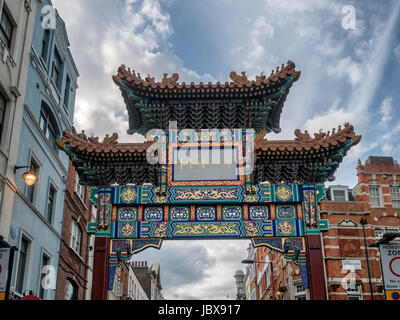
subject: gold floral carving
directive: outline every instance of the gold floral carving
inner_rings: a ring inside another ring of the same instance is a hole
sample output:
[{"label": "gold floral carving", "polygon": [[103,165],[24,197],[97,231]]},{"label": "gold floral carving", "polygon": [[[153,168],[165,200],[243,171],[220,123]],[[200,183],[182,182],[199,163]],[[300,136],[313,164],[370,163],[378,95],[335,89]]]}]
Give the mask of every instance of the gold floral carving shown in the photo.
[{"label": "gold floral carving", "polygon": [[129,203],[136,199],[137,194],[135,190],[136,189],[130,188],[132,187],[128,187],[124,189],[125,190],[121,193],[121,197],[122,199],[125,203]]},{"label": "gold floral carving", "polygon": [[176,190],[176,196],[173,200],[230,200],[238,198],[236,189],[229,190],[205,189],[201,190],[197,189],[193,190]]},{"label": "gold floral carving", "polygon": [[210,223],[196,223],[190,222],[192,223],[178,223],[174,224],[175,229],[174,236],[181,235],[201,235],[205,236],[210,235],[239,235],[240,233],[238,228],[238,224],[234,222]]},{"label": "gold floral carving", "polygon": [[290,199],[292,195],[292,191],[289,187],[285,186],[279,186],[276,191],[276,194],[279,200],[284,201],[286,201]]},{"label": "gold floral carving", "polygon": [[257,202],[258,196],[257,198],[257,194],[246,194],[245,197],[245,202]]},{"label": "gold floral carving", "polygon": [[259,236],[259,231],[257,228],[257,223],[253,221],[244,221],[244,223],[245,235],[248,237]]},{"label": "gold floral carving", "polygon": [[156,222],[154,233],[155,237],[159,238],[163,238],[167,237],[168,223],[166,222],[158,222],[157,224]]},{"label": "gold floral carving", "polygon": [[286,220],[281,222],[278,225],[278,230],[284,235],[289,235],[294,231],[294,227],[293,223],[290,222]]},{"label": "gold floral carving", "polygon": [[132,236],[135,230],[135,226],[134,225],[130,223],[127,223],[123,225],[121,229],[121,232],[124,237],[128,237]]}]

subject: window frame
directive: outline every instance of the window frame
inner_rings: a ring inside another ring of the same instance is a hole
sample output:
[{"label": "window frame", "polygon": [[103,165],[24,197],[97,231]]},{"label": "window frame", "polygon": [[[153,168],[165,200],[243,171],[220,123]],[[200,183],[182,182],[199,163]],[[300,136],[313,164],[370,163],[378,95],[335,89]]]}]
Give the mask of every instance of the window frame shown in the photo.
[{"label": "window frame", "polygon": [[[58,91],[59,95],[60,94],[61,88],[62,82],[61,84],[60,78],[62,73],[63,61],[58,49],[57,48],[55,45],[53,53],[53,58],[51,72],[51,79],[53,83]],[[58,78],[54,79],[54,70],[58,71],[57,72],[57,77]]]},{"label": "window frame", "polygon": [[[29,186],[25,184],[26,188],[25,189],[25,195],[32,205],[34,205],[36,201],[36,200],[38,184],[37,182],[30,186]],[[31,153],[30,157],[29,166],[30,170],[34,172],[38,177],[40,181],[39,177],[41,169],[41,164],[33,153]],[[31,195],[29,194],[31,191]],[[37,167],[34,169],[32,168]]]},{"label": "window frame", "polygon": [[[46,211],[46,215],[45,217],[47,221],[51,224],[53,223],[53,219],[57,201],[57,195],[58,191],[54,184],[51,182],[50,181],[47,194]],[[50,194],[52,190],[54,192],[52,201],[52,205],[51,212],[49,212],[49,206]],[[49,220],[49,216],[50,214],[50,218]]]},{"label": "window frame", "polygon": [[[380,184],[369,184],[368,187],[369,194],[370,200],[370,204],[372,208],[382,208],[383,206],[382,196],[382,192]],[[378,195],[375,195],[373,196],[371,191],[373,190],[374,189],[378,190]],[[377,205],[374,203],[373,198],[378,199],[379,199],[379,204]]]},{"label": "window frame", "polygon": [[[334,189],[332,190],[333,196],[334,201],[341,202],[347,201],[346,200],[346,191],[342,189]],[[338,196],[338,195],[334,193],[338,193],[339,192],[343,193],[343,195]],[[339,198],[341,199],[338,199]]]},{"label": "window frame", "polygon": [[[65,286],[64,295],[65,300],[78,300],[78,290],[79,290],[78,286],[72,279],[68,278],[66,278]],[[73,289],[73,294],[72,294],[70,299],[66,299],[66,298],[68,283],[70,284]]]},{"label": "window frame", "polygon": [[57,140],[59,135],[58,132],[58,125],[54,121],[52,118],[51,111],[49,105],[43,100],[42,99],[39,121],[39,126],[42,132],[52,147],[55,152],[58,153],[58,149],[56,143]]},{"label": "window frame", "polygon": [[71,79],[67,73],[66,78],[65,87],[63,101],[63,105],[66,112],[67,114],[69,109],[70,94],[72,82]]},{"label": "window frame", "polygon": [[[50,254],[45,250],[42,251],[39,273],[40,273],[39,278],[38,297],[43,300],[46,300],[47,296],[48,298],[48,293],[49,289],[44,289],[42,286],[42,282],[44,278],[46,275],[43,273],[42,272],[43,267],[45,266],[44,263],[44,258],[46,258],[48,263],[45,265],[51,265],[52,258]],[[43,292],[43,296],[42,294]]]},{"label": "window frame", "polygon": [[[9,102],[9,101],[0,89],[0,111],[1,113],[1,108],[4,108],[2,116],[0,116],[0,144],[2,139],[2,138],[5,125],[5,117],[7,110],[7,105]],[[3,106],[2,103],[2,102],[4,102]]]},{"label": "window frame", "polygon": [[[390,193],[392,205],[392,209],[400,209],[400,186],[396,184],[391,184],[389,188],[390,189]],[[395,193],[394,190],[396,190],[397,195],[393,194]],[[396,205],[393,204],[397,203],[396,204]]]},{"label": "window frame", "polygon": [[[11,48],[13,40],[14,33],[16,26],[9,10],[3,2],[3,7],[0,16],[0,32],[2,41],[5,42],[6,45],[9,51]],[[8,21],[9,25],[11,28],[11,34],[9,38],[6,32],[8,31],[3,29],[3,16],[5,16]],[[4,35],[5,39],[3,37]]]},{"label": "window frame", "polygon": [[[28,233],[24,230],[22,230],[21,233],[19,242],[18,259],[16,262],[16,273],[14,281],[15,295],[22,297],[26,289],[27,283],[29,283],[30,279],[31,260],[33,247],[34,243],[34,238]],[[18,272],[20,263],[21,255],[20,257],[21,252],[22,242],[25,238],[28,244],[25,256],[25,264],[23,273],[22,286],[22,292],[18,291],[19,281],[18,281],[20,273]]]},{"label": "window frame", "polygon": [[[71,220],[70,237],[70,248],[79,256],[81,256],[82,236],[82,230],[80,229],[78,221],[77,221],[74,219]],[[78,237],[76,236],[79,236],[79,241],[77,241]]]},{"label": "window frame", "polygon": [[42,45],[41,55],[40,56],[43,60],[44,64],[46,67],[47,69],[46,63],[48,56],[48,51],[50,39],[50,35],[51,35],[50,31],[47,29],[45,29],[43,34]]},{"label": "window frame", "polygon": [[74,189],[75,193],[77,194],[79,198],[82,202],[84,204],[85,204],[86,192],[86,186],[81,185],[79,182],[79,176],[77,172],[76,172],[75,176],[75,180]]}]

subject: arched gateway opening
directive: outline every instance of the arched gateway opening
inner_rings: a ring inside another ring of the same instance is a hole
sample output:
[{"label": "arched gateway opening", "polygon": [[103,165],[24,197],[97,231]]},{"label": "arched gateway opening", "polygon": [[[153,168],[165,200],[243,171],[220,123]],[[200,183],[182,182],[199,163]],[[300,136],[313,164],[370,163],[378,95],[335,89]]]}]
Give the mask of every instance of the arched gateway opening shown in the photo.
[{"label": "arched gateway opening", "polygon": [[88,224],[87,231],[96,234],[92,299],[106,299],[108,286],[115,268],[120,262],[149,247],[161,248],[163,241],[193,239],[251,239],[253,247],[265,246],[283,253],[301,267],[304,284],[310,289],[311,299],[326,299],[326,294],[320,233],[328,228],[327,221],[319,219],[318,204],[325,196],[323,182],[330,180],[349,149],[360,141],[361,137],[355,134],[352,126],[347,123],[336,131],[315,133],[312,138],[307,131],[295,130],[295,140],[269,141],[265,139],[266,134],[280,131],[280,115],[289,90],[300,74],[291,60],[269,76],[257,76],[255,81],[248,80],[244,72],[240,75],[231,72],[231,83],[193,84],[178,83],[179,76],[175,74],[170,78],[165,74],[161,83],[148,76],[144,78],[122,65],[113,79],[121,90],[129,115],[129,134],[138,133],[146,135],[147,142],[125,144],[117,142],[118,135],[107,136],[101,143],[98,138],[66,131],[57,143],[69,156],[77,170],[82,184],[91,186],[91,199],[98,209],[98,222]]}]

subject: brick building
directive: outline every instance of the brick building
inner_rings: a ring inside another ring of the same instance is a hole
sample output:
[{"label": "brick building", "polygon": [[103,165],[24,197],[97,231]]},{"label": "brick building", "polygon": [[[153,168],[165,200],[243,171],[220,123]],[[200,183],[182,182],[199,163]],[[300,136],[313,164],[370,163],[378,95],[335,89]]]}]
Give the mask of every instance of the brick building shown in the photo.
[{"label": "brick building", "polygon": [[290,260],[286,260],[281,253],[273,251],[266,247],[262,247],[255,249],[250,245],[248,250],[249,252],[248,259],[257,262],[246,267],[245,283],[247,299],[250,300],[304,300],[310,297],[307,290],[303,289],[302,279],[300,273],[300,268]]},{"label": "brick building", "polygon": [[65,191],[65,203],[62,236],[60,248],[60,256],[57,283],[57,290],[56,299],[59,300],[83,300],[87,297],[86,290],[92,286],[88,282],[88,275],[90,272],[90,267],[89,262],[92,248],[90,248],[90,236],[86,231],[87,223],[94,219],[92,207],[89,197],[89,188],[81,186],[75,169],[70,162],[68,176],[67,188]]},{"label": "brick building", "polygon": [[[370,156],[363,165],[359,160],[357,168],[358,183],[351,192],[346,186],[330,186],[327,191],[327,200],[321,203],[321,218],[329,220],[329,231],[323,234],[323,241],[327,279],[327,286],[329,299],[339,300],[350,299],[371,299],[372,294],[374,299],[384,299],[384,295],[379,253],[378,248],[369,248],[370,244],[379,240],[385,232],[400,232],[400,165],[390,157],[374,157]],[[359,266],[354,269],[355,286],[347,286],[342,283],[347,283],[350,271],[346,270],[347,259]],[[370,273],[369,278],[363,231],[361,219],[365,219],[364,223],[369,261]]]},{"label": "brick building", "polygon": [[[326,198],[320,205],[320,218],[329,220],[329,230],[322,233],[322,246],[325,264],[325,277],[327,285],[327,295],[329,300],[369,300],[373,294],[374,299],[384,299],[383,283],[378,249],[368,247],[379,240],[385,232],[400,232],[400,165],[390,157],[374,157],[370,156],[363,165],[359,159],[357,167],[358,184],[351,190],[348,186],[333,185],[326,189]],[[257,248],[249,251],[248,259],[255,260],[255,264],[247,267],[245,282],[249,299],[282,299],[286,300],[309,299],[309,291],[303,288],[299,267],[290,260],[286,260],[283,255],[266,248]],[[368,270],[366,249],[365,242],[366,240],[370,273]],[[364,229],[361,223],[363,219]]]}]

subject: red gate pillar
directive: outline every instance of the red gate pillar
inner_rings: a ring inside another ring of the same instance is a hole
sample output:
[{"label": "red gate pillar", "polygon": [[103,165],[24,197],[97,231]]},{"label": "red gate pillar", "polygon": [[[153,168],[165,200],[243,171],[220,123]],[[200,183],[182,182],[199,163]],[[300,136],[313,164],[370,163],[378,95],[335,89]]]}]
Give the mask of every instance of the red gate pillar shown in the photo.
[{"label": "red gate pillar", "polygon": [[106,237],[95,237],[94,261],[93,270],[93,275],[92,294],[91,296],[92,300],[107,300],[108,281],[109,265],[110,239]]},{"label": "red gate pillar", "polygon": [[326,282],[324,270],[324,262],[322,253],[321,238],[321,234],[311,234],[305,236],[306,243],[307,259],[307,267],[310,295],[310,300],[327,300],[326,291]]}]

